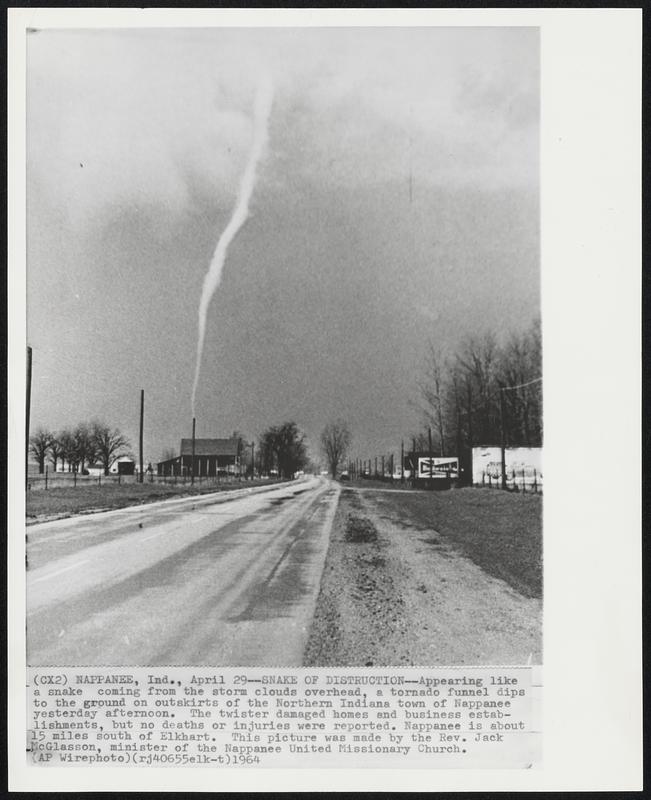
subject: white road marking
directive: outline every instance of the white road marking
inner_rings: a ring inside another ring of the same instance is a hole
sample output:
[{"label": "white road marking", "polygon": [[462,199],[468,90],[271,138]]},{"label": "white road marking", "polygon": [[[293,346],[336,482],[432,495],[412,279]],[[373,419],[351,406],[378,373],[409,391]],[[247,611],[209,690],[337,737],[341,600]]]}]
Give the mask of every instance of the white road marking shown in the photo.
[{"label": "white road marking", "polygon": [[86,559],[76,562],[61,569],[47,574],[33,580],[31,583],[35,584],[40,582],[57,576],[63,573],[89,562],[89,559]]}]

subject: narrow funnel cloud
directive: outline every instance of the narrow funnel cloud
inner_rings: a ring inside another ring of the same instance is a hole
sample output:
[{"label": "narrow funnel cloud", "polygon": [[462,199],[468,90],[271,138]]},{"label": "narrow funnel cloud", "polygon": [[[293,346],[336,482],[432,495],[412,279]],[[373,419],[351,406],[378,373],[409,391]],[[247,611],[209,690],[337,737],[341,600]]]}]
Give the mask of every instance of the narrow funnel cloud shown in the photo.
[{"label": "narrow funnel cloud", "polygon": [[268,137],[268,124],[273,98],[273,86],[270,78],[266,77],[260,82],[256,93],[254,113],[254,136],[249,157],[240,184],[237,201],[231,218],[218,241],[209,269],[204,279],[198,314],[198,338],[195,373],[192,394],[192,416],[195,417],[195,402],[205,336],[207,311],[212,298],[220,283],[228,248],[247,218],[249,211],[249,204],[256,178],[256,169],[265,147]]}]

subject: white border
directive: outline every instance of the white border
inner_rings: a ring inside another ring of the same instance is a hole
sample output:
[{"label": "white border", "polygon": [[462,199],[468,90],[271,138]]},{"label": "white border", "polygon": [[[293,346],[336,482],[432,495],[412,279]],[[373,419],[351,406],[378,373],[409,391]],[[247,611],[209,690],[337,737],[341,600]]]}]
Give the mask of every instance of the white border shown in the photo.
[{"label": "white border", "polygon": [[[8,9],[9,189],[9,549],[10,647],[9,740],[10,788],[15,791],[198,790],[420,790],[635,790],[641,788],[641,537],[640,443],[641,209],[641,11],[637,9],[491,10],[266,10]],[[25,216],[25,27],[170,27],[215,26],[320,26],[524,25],[541,27],[542,63],[542,273],[545,376],[545,621],[544,766],[530,771],[362,770],[228,770],[79,768],[65,769],[27,767],[25,762],[23,517],[23,475],[25,384]],[[593,466],[612,460],[616,468],[600,471]]]}]

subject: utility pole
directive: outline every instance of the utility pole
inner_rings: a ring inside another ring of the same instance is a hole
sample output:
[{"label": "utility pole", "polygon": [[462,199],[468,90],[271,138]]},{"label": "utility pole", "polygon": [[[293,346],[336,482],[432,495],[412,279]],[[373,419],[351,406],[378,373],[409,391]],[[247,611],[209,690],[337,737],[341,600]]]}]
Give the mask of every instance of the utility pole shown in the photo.
[{"label": "utility pole", "polygon": [[433,465],[432,438],[431,425],[428,429],[428,444],[429,450],[428,454],[429,466],[429,488],[432,489],[433,487],[432,481],[433,475]]},{"label": "utility pole", "polygon": [[196,419],[197,418],[193,417],[192,424],[192,443],[191,460],[191,485],[194,485],[194,476],[195,446],[196,424]]},{"label": "utility pole", "polygon": [[382,455],[381,459],[382,479],[384,479],[385,475],[385,457],[386,456]]},{"label": "utility pole", "polygon": [[144,476],[143,440],[144,414],[144,388],[141,391],[140,419],[139,442],[139,453],[140,469],[139,482],[142,483]]},{"label": "utility pole", "polygon": [[402,440],[401,443],[401,476],[400,480],[403,485],[405,480],[404,475],[404,440]]},{"label": "utility pole", "polygon": [[412,438],[412,443],[411,474],[412,487],[416,486],[415,481],[417,477],[417,472],[418,466],[416,456],[416,446],[415,437]]},{"label": "utility pole", "polygon": [[500,418],[501,440],[501,483],[502,489],[507,489],[506,478],[505,453],[506,442],[505,425],[504,387],[500,386]]},{"label": "utility pole", "polygon": [[31,401],[32,364],[32,350],[31,346],[27,346],[27,363],[26,386],[26,422],[25,445],[25,482],[27,486],[28,476],[29,446],[30,417]]},{"label": "utility pole", "polygon": [[[461,414],[459,408],[457,408],[457,419],[456,442],[457,455],[459,468],[458,478],[461,484],[461,473],[462,469],[461,452]],[[472,462],[471,465],[471,473],[470,477],[472,483]]]},{"label": "utility pole", "polygon": [[255,442],[252,440],[251,444],[252,462],[252,477],[251,475],[252,480],[254,479],[255,475],[255,469],[254,452]]},{"label": "utility pole", "polygon": [[468,420],[468,438],[469,448],[472,453],[473,444],[474,444],[473,436],[472,413],[472,390],[470,384],[467,384],[467,398],[468,410],[467,414]]}]

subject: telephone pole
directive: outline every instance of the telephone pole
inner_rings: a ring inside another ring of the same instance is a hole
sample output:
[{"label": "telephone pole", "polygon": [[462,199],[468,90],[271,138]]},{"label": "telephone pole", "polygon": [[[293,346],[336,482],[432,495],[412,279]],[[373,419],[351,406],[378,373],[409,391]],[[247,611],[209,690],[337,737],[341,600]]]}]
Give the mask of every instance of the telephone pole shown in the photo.
[{"label": "telephone pole", "polygon": [[500,386],[500,422],[501,444],[501,485],[502,489],[507,489],[506,476],[505,453],[506,442],[505,429],[505,416],[504,393],[504,387]]},{"label": "telephone pole", "polygon": [[25,445],[26,450],[25,455],[25,481],[27,486],[28,476],[29,446],[30,417],[31,401],[32,364],[32,350],[31,346],[27,346],[27,364],[26,387],[26,422]]},{"label": "telephone pole", "polygon": [[410,472],[412,484],[411,483],[412,487],[416,487],[415,480],[418,476],[417,474],[418,466],[416,455],[416,445],[415,436],[412,439],[412,449],[411,468]]},{"label": "telephone pole", "polygon": [[139,482],[142,483],[144,476],[143,440],[144,414],[144,388],[141,391],[140,419],[139,442],[139,455],[140,467]]},{"label": "telephone pole", "polygon": [[193,417],[192,424],[192,444],[191,467],[191,485],[194,485],[194,475],[195,471],[194,467],[195,461],[195,445],[196,423],[196,419],[197,418]]}]

